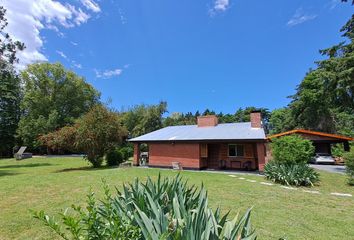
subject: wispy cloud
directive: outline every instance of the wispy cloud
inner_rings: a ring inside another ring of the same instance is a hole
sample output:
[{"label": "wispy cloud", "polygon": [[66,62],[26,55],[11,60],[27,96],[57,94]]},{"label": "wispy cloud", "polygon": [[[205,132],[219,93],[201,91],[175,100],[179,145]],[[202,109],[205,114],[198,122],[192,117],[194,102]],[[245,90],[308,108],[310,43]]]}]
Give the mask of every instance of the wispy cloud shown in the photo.
[{"label": "wispy cloud", "polygon": [[303,9],[302,8],[298,8],[295,13],[287,23],[287,26],[292,27],[314,19],[318,16],[315,14],[311,14],[305,13]]},{"label": "wispy cloud", "polygon": [[119,68],[116,68],[116,69],[100,71],[96,69],[94,69],[94,71],[96,75],[97,78],[101,78],[106,79],[111,78],[115,76],[119,76],[123,73],[123,69]]},{"label": "wispy cloud", "polygon": [[71,41],[70,42],[71,44],[75,46],[79,45],[78,44],[78,43]]},{"label": "wispy cloud", "polygon": [[61,51],[58,51],[58,50],[55,52],[63,58],[66,59],[68,59],[66,55]]},{"label": "wispy cloud", "polygon": [[95,1],[91,0],[81,0],[81,3],[88,9],[94,12],[96,12],[96,13],[101,11],[101,10],[99,6]]},{"label": "wispy cloud", "polygon": [[215,0],[213,4],[213,6],[210,10],[209,8],[209,14],[213,16],[214,15],[217,13],[226,11],[229,7],[230,1],[228,0]]},{"label": "wispy cloud", "polygon": [[28,64],[40,61],[47,61],[47,57],[42,52],[44,43],[44,39],[41,35],[41,30],[48,29],[55,31],[59,36],[64,37],[64,35],[60,30],[60,28],[72,28],[80,25],[86,23],[91,16],[80,8],[80,6],[73,6],[69,0],[64,1],[46,0],[13,0],[9,1],[2,1],[2,3],[7,10],[6,17],[9,23],[5,30],[15,39],[24,42],[27,48],[23,51],[19,52],[18,56],[20,61],[18,68],[23,69]]},{"label": "wispy cloud", "polygon": [[69,58],[64,52],[57,50],[56,49],[56,53],[59,55],[69,63],[72,65],[70,66],[80,69],[82,69],[82,65],[81,64],[76,62],[76,61]]}]

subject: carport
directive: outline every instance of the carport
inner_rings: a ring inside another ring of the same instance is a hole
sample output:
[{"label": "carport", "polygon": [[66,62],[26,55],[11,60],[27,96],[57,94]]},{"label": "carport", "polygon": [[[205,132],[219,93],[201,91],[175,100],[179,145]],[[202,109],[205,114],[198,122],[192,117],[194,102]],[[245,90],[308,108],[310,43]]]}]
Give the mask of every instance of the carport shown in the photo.
[{"label": "carport", "polygon": [[307,130],[301,129],[297,129],[289,131],[273,135],[267,137],[267,139],[271,141],[273,139],[284,136],[289,135],[295,134],[299,135],[305,139],[312,141],[314,146],[315,146],[315,153],[326,153],[331,154],[331,144],[343,144],[343,147],[345,151],[350,151],[350,147],[349,142],[354,140],[353,138],[336,134],[332,134],[326,133]]}]

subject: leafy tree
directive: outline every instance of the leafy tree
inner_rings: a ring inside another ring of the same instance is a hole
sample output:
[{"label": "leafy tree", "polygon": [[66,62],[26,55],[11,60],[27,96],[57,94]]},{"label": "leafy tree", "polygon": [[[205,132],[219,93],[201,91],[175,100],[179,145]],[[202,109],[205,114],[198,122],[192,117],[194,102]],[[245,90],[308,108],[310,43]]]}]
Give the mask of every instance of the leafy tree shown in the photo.
[{"label": "leafy tree", "polygon": [[48,63],[39,63],[30,65],[23,71],[21,75],[24,82],[25,93],[21,105],[21,109],[24,113],[19,123],[18,134],[26,145],[35,148],[39,147],[38,136],[44,134],[51,132],[57,129],[74,123],[76,119],[84,114],[94,105],[98,102],[100,94],[89,84],[85,82],[84,78],[77,75],[74,72],[67,70],[59,63],[52,64]]},{"label": "leafy tree", "polygon": [[163,115],[167,110],[167,102],[161,102],[156,105],[140,105],[136,106],[129,110],[124,113],[123,120],[125,126],[129,132],[132,138],[141,135],[154,131],[163,127]]},{"label": "leafy tree", "polygon": [[16,56],[17,51],[20,51],[24,49],[24,44],[18,41],[13,41],[8,33],[5,32],[5,28],[8,23],[5,17],[6,11],[5,7],[0,6],[0,76],[0,157],[5,156],[10,156],[16,141],[15,137],[20,115],[19,107],[22,95],[20,78],[18,77],[13,65],[18,62],[18,58]]},{"label": "leafy tree", "polygon": [[269,119],[269,134],[275,134],[290,130],[293,128],[292,118],[290,109],[288,108],[279,108],[281,109],[276,109],[271,112],[271,115]]},{"label": "leafy tree", "polygon": [[56,131],[43,135],[41,135],[38,139],[42,146],[43,145],[47,147],[47,152],[49,152],[54,151],[58,153],[62,153],[67,151],[74,152],[76,151],[75,144],[76,140],[77,130],[75,126],[66,126]]},{"label": "leafy tree", "polygon": [[105,107],[101,105],[98,105],[93,107],[90,111],[80,118],[75,124],[76,130],[75,146],[79,149],[86,153],[86,157],[89,162],[95,167],[99,167],[102,163],[104,155],[109,152],[113,150],[116,146],[122,143],[123,139],[127,136],[127,132],[123,125],[121,118],[118,114],[109,110]]},{"label": "leafy tree", "polygon": [[304,128],[328,132],[337,132],[352,135],[354,134],[354,126],[353,122],[354,116],[354,44],[354,14],[351,18],[341,30],[342,34],[347,40],[340,43],[332,47],[320,51],[323,55],[328,57],[327,59],[317,62],[318,68],[309,72],[298,87],[296,94],[291,97],[292,101],[289,106],[295,127],[299,127]]}]

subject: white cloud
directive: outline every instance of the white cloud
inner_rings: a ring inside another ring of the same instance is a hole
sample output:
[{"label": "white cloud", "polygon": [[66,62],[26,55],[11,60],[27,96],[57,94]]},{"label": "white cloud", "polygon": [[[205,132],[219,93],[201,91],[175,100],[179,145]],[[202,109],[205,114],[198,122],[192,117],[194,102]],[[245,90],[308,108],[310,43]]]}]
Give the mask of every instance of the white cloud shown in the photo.
[{"label": "white cloud", "polygon": [[68,59],[66,55],[61,51],[58,51],[57,49],[56,53],[60,55],[62,58],[67,59]]},{"label": "white cloud", "polygon": [[228,8],[229,4],[229,0],[216,0],[214,5],[214,9],[217,11],[224,11]]},{"label": "white cloud", "polygon": [[86,22],[91,17],[80,8],[67,3],[63,3],[53,0],[9,0],[7,1],[2,1],[2,3],[7,10],[6,17],[8,20],[8,25],[5,29],[14,39],[19,40],[25,43],[26,49],[18,54],[20,61],[18,68],[23,69],[28,64],[40,61],[47,61],[47,57],[42,52],[44,43],[43,38],[40,34],[41,30],[46,29],[50,29],[58,33],[59,36],[65,36],[59,29],[60,27],[67,28],[78,26]]},{"label": "white cloud", "polygon": [[71,44],[75,46],[79,45],[78,44],[78,43],[71,41],[70,42]]},{"label": "white cloud", "polygon": [[96,69],[94,69],[95,73],[97,78],[101,78],[106,79],[116,76],[118,76],[122,74],[123,70],[119,68],[111,70],[100,71]]},{"label": "white cloud", "polygon": [[318,16],[314,14],[308,14],[304,12],[302,8],[298,8],[295,13],[292,17],[287,23],[287,24],[289,27],[296,26],[296,25],[304,23],[304,22],[312,20],[316,18]]},{"label": "white cloud", "polygon": [[219,12],[223,12],[227,10],[229,8],[229,4],[230,4],[229,0],[215,0],[213,6],[209,11],[210,16],[211,15],[214,15]]},{"label": "white cloud", "polygon": [[81,3],[88,9],[94,12],[96,12],[96,13],[101,11],[101,10],[98,4],[92,0],[81,0]]}]

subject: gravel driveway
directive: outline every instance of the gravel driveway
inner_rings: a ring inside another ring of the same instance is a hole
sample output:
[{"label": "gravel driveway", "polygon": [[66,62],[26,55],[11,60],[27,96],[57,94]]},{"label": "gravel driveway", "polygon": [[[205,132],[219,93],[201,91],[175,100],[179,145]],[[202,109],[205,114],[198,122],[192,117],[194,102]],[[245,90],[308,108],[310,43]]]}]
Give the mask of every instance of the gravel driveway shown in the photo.
[{"label": "gravel driveway", "polygon": [[337,165],[326,165],[314,164],[310,164],[310,166],[316,169],[325,171],[333,173],[336,173],[345,174],[345,166]]}]

